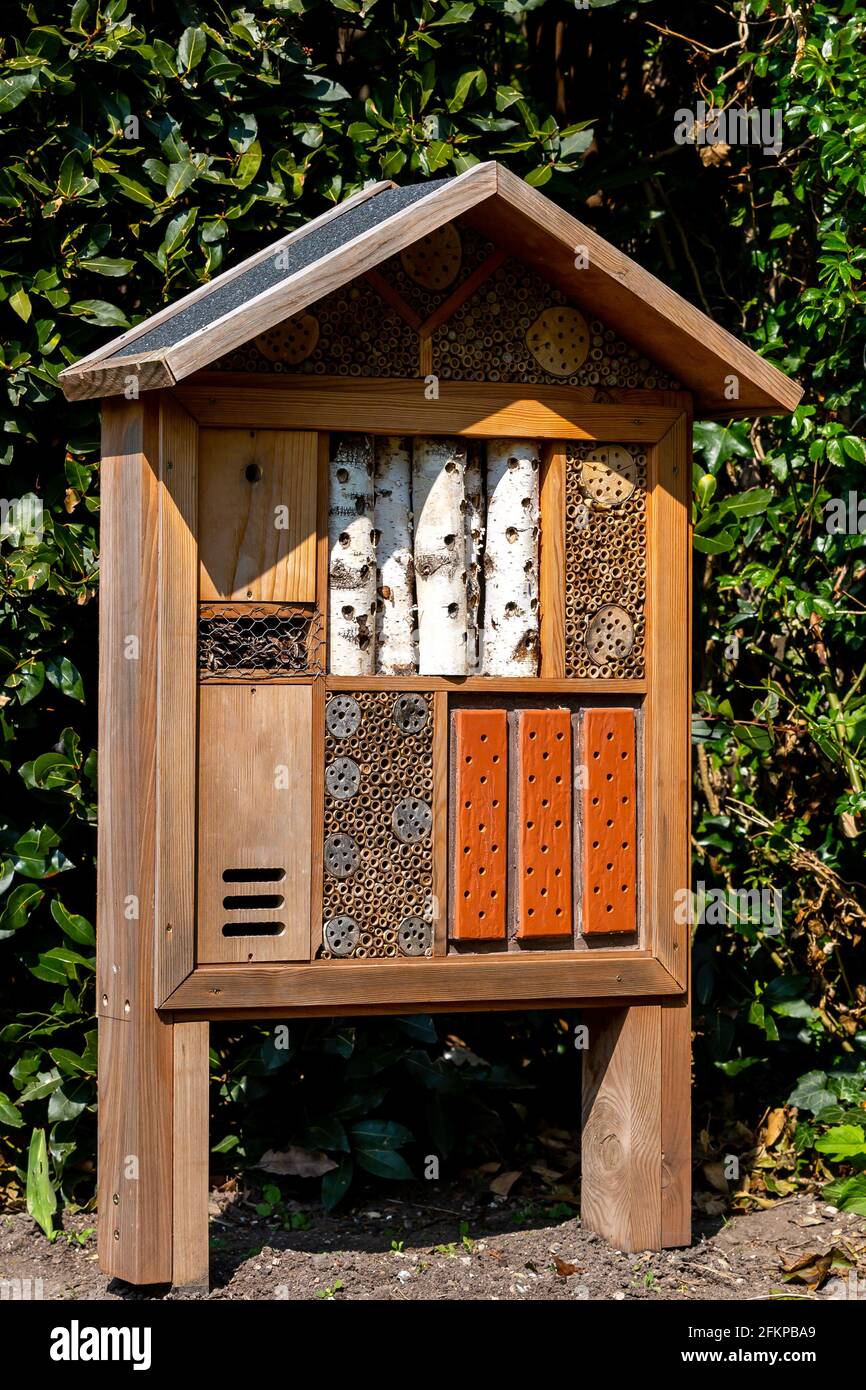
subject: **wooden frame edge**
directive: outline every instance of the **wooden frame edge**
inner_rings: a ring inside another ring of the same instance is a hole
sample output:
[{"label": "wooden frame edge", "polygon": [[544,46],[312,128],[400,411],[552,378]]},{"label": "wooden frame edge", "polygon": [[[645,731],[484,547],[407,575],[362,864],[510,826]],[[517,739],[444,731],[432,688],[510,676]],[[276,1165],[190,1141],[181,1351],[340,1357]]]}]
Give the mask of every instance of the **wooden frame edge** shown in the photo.
[{"label": "wooden frame edge", "polygon": [[[300,1015],[314,1008],[341,1016],[367,1009],[374,1013],[393,1007],[395,1011],[456,1011],[475,1004],[480,1007],[525,1008],[528,1000],[568,1000],[573,1008],[593,998],[640,1002],[649,997],[667,997],[683,993],[682,987],[656,957],[642,953],[626,954],[576,953],[568,957],[553,952],[533,961],[524,954],[477,958],[463,956],[390,963],[383,970],[381,962],[345,962],[275,963],[262,966],[198,966],[161,1006],[164,1010],[218,1018],[227,1009],[280,1011],[292,1007]],[[421,984],[412,986],[413,970]]]}]

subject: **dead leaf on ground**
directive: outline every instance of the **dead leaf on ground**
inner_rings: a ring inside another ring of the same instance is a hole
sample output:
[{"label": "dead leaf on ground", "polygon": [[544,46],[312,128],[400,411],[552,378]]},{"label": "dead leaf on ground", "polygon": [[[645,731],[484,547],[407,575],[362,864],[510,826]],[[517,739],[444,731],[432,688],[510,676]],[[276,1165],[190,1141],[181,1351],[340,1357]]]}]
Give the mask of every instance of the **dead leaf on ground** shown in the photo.
[{"label": "dead leaf on ground", "polygon": [[513,1186],[522,1175],[522,1170],[504,1172],[492,1180],[489,1185],[489,1190],[497,1195],[504,1197],[508,1196]]},{"label": "dead leaf on ground", "polygon": [[778,1140],[783,1133],[787,1123],[788,1115],[785,1108],[778,1108],[771,1111],[766,1121],[760,1138],[766,1148],[771,1148]]},{"label": "dead leaf on ground", "polygon": [[322,1151],[307,1151],[291,1144],[285,1151],[268,1150],[259,1161],[256,1167],[266,1172],[279,1176],[318,1177],[336,1168],[337,1164]]},{"label": "dead leaf on ground", "polygon": [[542,1163],[533,1163],[531,1166],[531,1171],[540,1177],[548,1184],[553,1184],[557,1183],[563,1178],[564,1174],[554,1170]]},{"label": "dead leaf on ground", "polygon": [[824,1252],[810,1252],[795,1259],[782,1269],[782,1277],[784,1282],[797,1282],[805,1284],[811,1289],[820,1289],[832,1270],[847,1270],[856,1266],[856,1259],[852,1259],[848,1252],[839,1247],[834,1247]]},{"label": "dead leaf on ground", "polygon": [[555,1255],[554,1262],[556,1273],[560,1277],[567,1278],[575,1274],[584,1273],[584,1268],[563,1260],[559,1257]]}]

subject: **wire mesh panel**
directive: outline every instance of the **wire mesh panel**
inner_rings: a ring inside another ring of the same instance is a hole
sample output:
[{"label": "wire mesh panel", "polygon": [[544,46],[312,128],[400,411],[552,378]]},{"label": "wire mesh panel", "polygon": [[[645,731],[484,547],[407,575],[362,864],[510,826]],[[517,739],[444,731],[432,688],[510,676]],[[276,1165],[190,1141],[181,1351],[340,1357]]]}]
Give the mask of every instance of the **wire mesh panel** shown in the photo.
[{"label": "wire mesh panel", "polygon": [[324,648],[321,615],[312,605],[246,604],[204,604],[200,606],[198,629],[199,673],[201,681],[232,678],[259,679],[289,675],[320,674],[324,669]]}]

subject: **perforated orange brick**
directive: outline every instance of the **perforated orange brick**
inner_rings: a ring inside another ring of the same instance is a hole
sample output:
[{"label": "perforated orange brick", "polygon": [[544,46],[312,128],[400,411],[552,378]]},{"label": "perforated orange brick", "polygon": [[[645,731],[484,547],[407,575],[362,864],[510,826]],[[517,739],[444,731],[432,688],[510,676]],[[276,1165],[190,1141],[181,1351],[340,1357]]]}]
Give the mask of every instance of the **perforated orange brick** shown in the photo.
[{"label": "perforated orange brick", "polygon": [[507,802],[507,717],[503,709],[461,709],[454,713],[455,765],[454,791],[455,811],[453,938],[459,941],[504,939],[506,926]]},{"label": "perforated orange brick", "polygon": [[570,936],[572,929],[571,718],[568,710],[524,710],[518,716],[518,764],[517,777],[518,855],[517,870],[518,892],[517,934],[519,938]]},{"label": "perforated orange brick", "polygon": [[588,769],[584,805],[584,848],[583,933],[588,934],[634,933],[637,924],[636,909],[637,864],[636,843],[636,760],[634,711],[630,709],[599,709],[587,711],[583,718],[582,755]]}]

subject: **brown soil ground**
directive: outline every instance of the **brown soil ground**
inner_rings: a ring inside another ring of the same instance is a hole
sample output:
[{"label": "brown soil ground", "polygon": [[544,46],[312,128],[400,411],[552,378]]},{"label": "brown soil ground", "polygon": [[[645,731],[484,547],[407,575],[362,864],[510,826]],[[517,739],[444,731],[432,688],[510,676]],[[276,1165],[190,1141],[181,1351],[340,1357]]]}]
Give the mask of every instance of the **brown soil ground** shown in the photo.
[{"label": "brown soil ground", "polygon": [[758,1300],[776,1297],[842,1298],[855,1296],[846,1270],[822,1271],[820,1287],[782,1281],[783,1270],[804,1257],[836,1250],[859,1271],[860,1297],[866,1297],[866,1219],[837,1212],[820,1201],[799,1195],[765,1210],[723,1218],[696,1217],[694,1241],[690,1249],[633,1255],[611,1250],[604,1241],[581,1228],[579,1219],[555,1220],[544,1209],[451,1187],[437,1190],[435,1204],[428,1188],[368,1202],[336,1215],[288,1201],[281,1210],[281,1221],[263,1220],[243,1198],[214,1193],[211,1205],[211,1291],[203,1293],[134,1288],[105,1278],[97,1268],[92,1216],[69,1216],[57,1241],[50,1245],[23,1212],[0,1216],[0,1279],[42,1279],[41,1296],[50,1301],[196,1297],[217,1300],[322,1299],[379,1300],[471,1299],[488,1300]]}]

